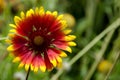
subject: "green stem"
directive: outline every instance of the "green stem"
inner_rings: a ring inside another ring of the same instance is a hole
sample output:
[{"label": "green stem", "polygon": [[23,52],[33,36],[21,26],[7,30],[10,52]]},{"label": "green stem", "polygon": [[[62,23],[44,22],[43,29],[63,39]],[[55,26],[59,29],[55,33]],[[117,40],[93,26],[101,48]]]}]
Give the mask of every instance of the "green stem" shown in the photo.
[{"label": "green stem", "polygon": [[77,55],[72,58],[69,63],[71,65],[74,63],[80,58],[89,50],[103,37],[109,32],[116,29],[116,28],[120,26],[120,18],[119,18],[114,22],[106,29],[102,32],[96,37],[83,49],[79,52],[78,51]]},{"label": "green stem", "polygon": [[104,80],[108,80],[109,77],[115,66],[117,62],[120,58],[120,52],[116,53],[116,55],[115,60],[111,68],[107,74]]},{"label": "green stem", "polygon": [[[109,32],[116,29],[116,28],[120,26],[120,18],[119,18],[109,26],[106,28],[108,29],[106,29],[102,32],[96,37],[84,48],[79,52],[78,51],[77,55],[72,58],[69,62],[70,66],[71,65],[74,63],[80,58],[89,50],[103,37]],[[55,74],[50,80],[55,80],[61,75],[63,71],[61,72],[57,71],[59,72],[55,73],[60,75],[57,75],[57,78]],[[62,70],[64,70],[63,68]],[[53,78],[54,77],[56,78]]]},{"label": "green stem", "polygon": [[85,76],[85,80],[90,80],[90,78],[91,78],[93,74],[96,69],[97,66],[102,58],[102,57],[104,54],[110,41],[115,30],[114,30],[110,32],[109,32],[107,36],[104,41],[100,51],[99,52],[98,54],[97,52],[97,56],[95,61],[89,71],[86,77]]},{"label": "green stem", "polygon": [[30,71],[30,66],[27,72],[26,79],[27,80],[28,80],[28,78]]}]

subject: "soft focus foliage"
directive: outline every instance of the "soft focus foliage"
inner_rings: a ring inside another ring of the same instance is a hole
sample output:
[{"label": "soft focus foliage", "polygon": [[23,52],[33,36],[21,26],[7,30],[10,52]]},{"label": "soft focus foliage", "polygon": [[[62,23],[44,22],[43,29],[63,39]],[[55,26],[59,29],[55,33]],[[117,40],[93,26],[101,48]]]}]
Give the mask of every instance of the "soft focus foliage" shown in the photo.
[{"label": "soft focus foliage", "polygon": [[[100,40],[83,56],[78,60],[71,66],[66,62],[68,62],[80,51],[91,41],[96,37],[111,24],[118,18],[120,17],[120,0],[0,0],[0,80],[23,80],[26,75],[26,71],[23,69],[19,69],[18,66],[20,64],[16,64],[12,63],[13,56],[9,55],[6,49],[8,46],[3,38],[7,38],[6,37],[10,29],[9,25],[7,24],[11,23],[15,23],[13,21],[13,17],[16,15],[20,15],[20,12],[23,11],[25,12],[31,8],[34,9],[35,7],[39,7],[42,6],[47,10],[53,11],[57,11],[61,14],[68,14],[64,16],[66,17],[64,18],[71,18],[66,20],[70,21],[68,23],[70,29],[72,29],[72,34],[76,35],[77,37],[75,41],[78,45],[76,47],[72,47],[73,51],[73,53],[72,54],[68,54],[68,57],[63,59],[63,66],[65,70],[62,74],[58,79],[59,80],[84,80],[88,74],[94,62],[97,61],[97,58],[101,57],[100,62],[105,60],[104,65],[99,64],[99,62],[98,62],[96,67],[94,68],[95,70],[92,75],[90,80],[104,80],[108,71],[106,72],[99,70],[100,67],[100,69],[104,68],[108,64],[110,68],[113,64],[115,60],[116,56],[117,53],[120,52],[120,28],[117,28],[114,32],[107,44],[105,44],[104,39],[105,41],[106,36],[104,37]],[[28,80],[50,80],[50,78],[56,74],[59,69],[52,69],[54,70],[50,72],[48,71],[44,73],[40,71],[36,73],[31,72]],[[108,79],[109,80],[120,80],[120,59],[119,59],[116,64]],[[104,51],[100,51],[103,49],[100,47],[104,46],[105,45],[107,46]],[[102,52],[103,52],[102,58],[99,54]],[[70,15],[69,17],[67,16]]]}]

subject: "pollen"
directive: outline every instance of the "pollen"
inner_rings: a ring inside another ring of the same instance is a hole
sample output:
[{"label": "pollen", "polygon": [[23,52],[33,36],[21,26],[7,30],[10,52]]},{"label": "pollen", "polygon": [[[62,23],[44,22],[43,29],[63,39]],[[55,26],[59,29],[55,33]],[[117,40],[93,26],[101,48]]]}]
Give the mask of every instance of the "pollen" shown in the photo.
[{"label": "pollen", "polygon": [[36,36],[34,39],[34,44],[38,46],[39,46],[40,44],[41,46],[44,41],[43,37],[39,36]]}]

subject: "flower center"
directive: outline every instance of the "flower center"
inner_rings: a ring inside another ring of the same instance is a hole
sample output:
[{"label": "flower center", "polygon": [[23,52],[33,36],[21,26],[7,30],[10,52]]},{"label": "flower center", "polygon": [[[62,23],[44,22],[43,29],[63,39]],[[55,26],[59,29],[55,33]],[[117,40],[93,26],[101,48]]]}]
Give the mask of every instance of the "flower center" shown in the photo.
[{"label": "flower center", "polygon": [[38,46],[42,44],[44,41],[43,37],[39,36],[35,36],[37,37],[34,37],[34,44]]}]

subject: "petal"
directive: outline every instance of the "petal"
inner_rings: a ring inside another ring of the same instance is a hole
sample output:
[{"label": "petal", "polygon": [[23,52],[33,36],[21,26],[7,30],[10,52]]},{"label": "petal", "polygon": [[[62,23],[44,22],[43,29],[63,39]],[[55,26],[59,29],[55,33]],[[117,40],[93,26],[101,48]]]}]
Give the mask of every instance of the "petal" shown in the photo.
[{"label": "petal", "polygon": [[56,56],[57,61],[58,63],[62,63],[62,59],[58,56]]},{"label": "petal", "polygon": [[59,15],[57,18],[57,20],[61,20],[63,17],[63,15]]},{"label": "petal", "polygon": [[31,63],[30,67],[33,72],[34,68],[34,67]]},{"label": "petal", "polygon": [[55,17],[57,17],[58,14],[57,11],[55,11],[51,14]]},{"label": "petal", "polygon": [[10,44],[12,43],[12,40],[8,39],[5,40],[5,41]]},{"label": "petal", "polygon": [[15,16],[14,19],[15,24],[18,25],[18,24],[21,20],[21,18],[17,16]]},{"label": "petal", "polygon": [[13,27],[11,28],[16,28],[16,25],[12,24],[9,24],[9,26]]},{"label": "petal", "polygon": [[7,35],[11,38],[12,38],[16,35],[11,33],[10,33]]},{"label": "petal", "polygon": [[39,15],[44,15],[45,14],[44,9],[45,8],[41,7],[40,6]]},{"label": "petal", "polygon": [[66,34],[68,34],[73,31],[71,30],[67,29],[69,30],[66,30],[62,31]]},{"label": "petal", "polygon": [[15,50],[13,46],[14,45],[10,45],[7,49],[7,51],[11,51],[10,52]]},{"label": "petal", "polygon": [[63,57],[67,57],[67,54],[65,52],[61,51],[60,56]]},{"label": "petal", "polygon": [[16,33],[16,30],[15,29],[11,29],[10,31],[9,29],[9,32]]},{"label": "petal", "polygon": [[71,41],[72,42],[68,42],[68,45],[71,46],[76,46],[76,43]]},{"label": "petal", "polygon": [[38,67],[34,67],[34,72],[37,72],[38,71]]},{"label": "petal", "polygon": [[46,11],[46,14],[51,15],[51,12],[50,11]]},{"label": "petal", "polygon": [[[20,54],[21,62],[23,62],[25,64],[27,64],[27,61],[30,55],[31,55],[30,52],[27,52],[25,53],[21,55]],[[29,64],[28,63],[28,65],[29,65]]]},{"label": "petal", "polygon": [[32,63],[32,68],[33,66],[32,70],[35,72],[37,72],[40,67],[40,69],[43,73],[44,71],[45,73],[46,67],[44,61],[42,58],[42,56],[38,55],[36,55],[33,60]]},{"label": "petal", "polygon": [[26,18],[25,17],[25,15],[23,11],[20,13],[22,19]]},{"label": "petal", "polygon": [[26,16],[29,17],[34,14],[34,13],[33,9],[29,9],[31,10],[27,11]]},{"label": "petal", "polygon": [[57,66],[57,62],[62,62],[62,60],[59,56],[58,53],[56,53],[55,49],[51,49],[53,48],[50,49],[47,51],[48,57],[50,61],[53,65],[55,68]]},{"label": "petal", "polygon": [[18,67],[21,68],[24,66],[24,63],[21,62]]},{"label": "petal", "polygon": [[46,66],[45,65],[41,65],[40,68],[41,71],[44,72],[46,71]]},{"label": "petal", "polygon": [[58,63],[57,66],[59,68],[63,67],[62,66],[62,63]]},{"label": "petal", "polygon": [[60,49],[65,50],[68,46],[68,44],[66,42],[62,41],[54,41],[53,44],[54,46]]},{"label": "petal", "polygon": [[66,41],[71,41],[75,39],[77,37],[73,35],[67,35],[69,36],[65,36],[64,39]]},{"label": "petal", "polygon": [[72,49],[69,47],[68,47],[64,49],[70,53],[72,53]]},{"label": "petal", "polygon": [[25,63],[30,65],[32,63],[33,57],[34,57],[32,52],[29,52],[29,56],[26,61],[27,62]]},{"label": "petal", "polygon": [[25,64],[25,69],[27,72],[30,66],[29,64]]},{"label": "petal", "polygon": [[39,8],[37,6],[35,9],[35,13],[38,14],[39,12]]},{"label": "petal", "polygon": [[20,57],[15,57],[17,58],[14,58],[13,62],[17,62],[20,61]]},{"label": "petal", "polygon": [[67,22],[64,20],[62,20],[60,21],[61,25],[61,30],[65,29],[67,26]]},{"label": "petal", "polygon": [[48,57],[47,53],[46,52],[44,58],[46,67],[49,71],[52,70],[53,66],[50,62],[50,61]]},{"label": "petal", "polygon": [[34,14],[34,13],[33,9],[30,9],[30,13],[33,14]]}]

